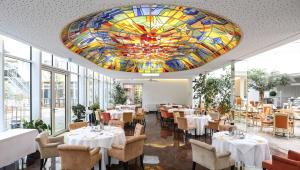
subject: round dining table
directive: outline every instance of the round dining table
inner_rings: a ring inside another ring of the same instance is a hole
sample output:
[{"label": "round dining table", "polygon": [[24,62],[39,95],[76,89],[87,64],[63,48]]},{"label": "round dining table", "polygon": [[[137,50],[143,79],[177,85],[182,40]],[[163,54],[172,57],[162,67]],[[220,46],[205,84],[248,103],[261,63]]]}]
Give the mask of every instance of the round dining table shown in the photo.
[{"label": "round dining table", "polygon": [[183,108],[172,108],[167,110],[169,111],[167,112],[173,113],[175,111],[179,111],[184,112],[185,115],[190,115],[194,114],[195,109]]},{"label": "round dining table", "polygon": [[256,167],[261,168],[262,165],[262,161],[271,159],[270,151],[269,147],[268,142],[265,138],[252,134],[245,134],[243,139],[238,135],[234,135],[230,136],[228,131],[222,131],[224,132],[220,132],[214,133],[214,134],[212,138],[212,144],[216,149],[216,151],[220,153],[229,152],[231,153],[231,158],[237,163],[242,163],[248,166],[252,166]]},{"label": "round dining table", "polygon": [[[87,146],[91,148],[93,148],[100,147],[101,149],[102,158],[101,169],[105,170],[108,163],[108,159],[107,150],[111,148],[113,144],[114,145],[124,145],[126,141],[125,134],[124,130],[122,128],[110,126],[104,126],[104,130],[95,130],[91,127],[86,127],[77,129],[66,133],[65,136],[65,143],[68,144]],[[111,161],[118,162],[117,160],[113,160]]]},{"label": "round dining table", "polygon": [[[187,120],[188,124],[194,126],[196,128],[196,132],[197,134],[195,135],[201,135],[205,134],[205,125],[208,125],[208,123],[211,119],[212,118],[208,115],[185,115],[185,116]],[[193,135],[194,135],[195,131],[194,130],[190,130],[189,133]]]},{"label": "round dining table", "polygon": [[135,114],[135,110],[130,110],[126,109],[122,110],[117,110],[113,109],[115,110],[111,110],[105,111],[109,113],[110,113],[111,119],[118,119],[118,120],[122,118],[123,113],[128,112],[129,112],[133,113],[133,117]]}]

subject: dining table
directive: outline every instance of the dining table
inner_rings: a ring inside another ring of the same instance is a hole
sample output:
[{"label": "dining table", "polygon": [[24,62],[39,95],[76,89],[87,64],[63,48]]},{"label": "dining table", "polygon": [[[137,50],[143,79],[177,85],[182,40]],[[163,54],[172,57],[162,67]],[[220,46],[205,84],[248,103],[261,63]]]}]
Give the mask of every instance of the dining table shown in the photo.
[{"label": "dining table", "polygon": [[[100,147],[101,149],[99,154],[102,154],[101,167],[102,170],[106,170],[106,166],[108,163],[108,149],[109,149],[114,145],[125,145],[126,140],[124,131],[122,128],[111,126],[104,126],[102,130],[99,126],[87,126],[89,127],[85,127],[70,131],[65,134],[65,143],[68,144],[76,145],[89,146],[87,147],[93,148]],[[117,160],[113,160],[112,158],[112,163],[117,162],[119,161]]]},{"label": "dining table", "polygon": [[202,135],[205,134],[205,125],[208,125],[208,123],[211,119],[212,118],[208,115],[197,115],[191,114],[193,115],[185,115],[185,117],[187,120],[188,124],[194,126],[196,129],[196,134],[194,130],[189,130],[188,134],[189,133],[193,135]]},{"label": "dining table", "polygon": [[178,111],[181,112],[179,111],[184,112],[185,115],[190,115],[194,114],[195,110],[196,109],[182,108],[170,108],[172,109],[168,109],[168,112],[172,113],[176,111]]},{"label": "dining table", "polygon": [[216,149],[216,151],[220,153],[229,152],[231,153],[230,157],[238,164],[245,164],[246,166],[250,166],[254,167],[261,168],[262,164],[262,161],[271,159],[271,156],[269,146],[267,139],[264,138],[260,136],[253,134],[245,133],[242,135],[238,135],[242,133],[238,133],[234,134],[227,132],[229,131],[221,131],[223,132],[218,132],[213,134],[212,140],[212,144]]},{"label": "dining table", "polygon": [[110,113],[111,119],[116,119],[120,120],[122,117],[123,113],[124,113],[128,112],[133,113],[133,117],[135,114],[135,110],[125,109],[119,109],[121,110],[117,109],[112,109],[114,110],[108,110],[105,112]]}]

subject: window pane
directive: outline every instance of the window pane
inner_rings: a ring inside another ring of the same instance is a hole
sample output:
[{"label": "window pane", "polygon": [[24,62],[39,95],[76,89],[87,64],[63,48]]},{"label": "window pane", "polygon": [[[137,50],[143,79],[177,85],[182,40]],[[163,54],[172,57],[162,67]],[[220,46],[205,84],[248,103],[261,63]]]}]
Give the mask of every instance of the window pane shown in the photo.
[{"label": "window pane", "polygon": [[93,78],[93,71],[88,69],[87,70],[87,76]]},{"label": "window pane", "polygon": [[100,82],[99,88],[100,86],[99,90],[100,89],[99,91],[100,99],[100,107],[101,109],[104,108],[104,104],[103,89],[103,75],[100,74],[100,78],[99,76],[100,80],[99,82]]},{"label": "window pane", "polygon": [[53,66],[54,67],[55,67],[66,70],[67,68],[67,63],[66,59],[60,57],[54,56],[53,57],[53,61],[54,59]]},{"label": "window pane", "polygon": [[87,92],[87,106],[91,106],[89,105],[93,104],[93,79],[91,78],[87,78],[87,90],[86,88]]},{"label": "window pane", "polygon": [[42,64],[50,65],[51,67],[52,63],[52,54],[42,51],[42,56],[41,60]]},{"label": "window pane", "polygon": [[4,113],[5,121],[5,126],[8,128],[16,128],[20,126],[22,120],[30,120],[30,91],[30,63],[25,62],[18,60],[5,57],[4,60],[4,97],[5,115]]},{"label": "window pane", "polygon": [[94,103],[98,103],[99,101],[99,80],[98,79],[94,79]]},{"label": "window pane", "polygon": [[4,37],[3,36],[4,44],[4,53],[7,54],[18,57],[25,59],[30,60],[30,46],[17,41],[10,38]]},{"label": "window pane", "polygon": [[[70,80],[70,86],[71,84],[70,88],[71,104],[71,106],[74,106],[78,104],[79,102],[78,96],[79,98],[78,91],[79,93],[78,88],[78,75],[72,74],[71,73]],[[74,114],[71,108],[71,117],[73,121]]]},{"label": "window pane", "polygon": [[68,69],[69,71],[74,73],[78,73],[78,65],[74,63],[70,62],[68,64]]},{"label": "window pane", "polygon": [[51,72],[43,70],[41,72],[41,112],[41,118],[46,124],[50,125],[51,123],[51,102],[52,98],[51,77]]}]

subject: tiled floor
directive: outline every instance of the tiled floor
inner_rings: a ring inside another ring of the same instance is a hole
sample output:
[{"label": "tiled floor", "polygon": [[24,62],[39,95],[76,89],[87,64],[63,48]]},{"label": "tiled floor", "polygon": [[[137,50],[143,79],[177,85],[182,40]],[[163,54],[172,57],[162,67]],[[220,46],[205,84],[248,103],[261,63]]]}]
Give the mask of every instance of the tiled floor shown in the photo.
[{"label": "tiled floor", "polygon": [[[145,149],[144,151],[145,155],[149,155],[158,156],[160,163],[154,166],[145,165],[145,170],[185,170],[192,169],[192,162],[191,147],[188,141],[183,141],[183,136],[180,134],[173,134],[173,129],[161,128],[159,120],[157,120],[155,114],[148,114],[146,120],[147,120],[146,131],[147,139],[145,145]],[[129,164],[129,170],[136,170],[141,169],[137,162],[133,160]],[[271,146],[271,150],[272,154],[281,155],[285,155],[285,153]],[[39,169],[39,160],[35,164],[27,168],[29,170],[35,170]],[[201,137],[197,139],[208,143],[212,143],[210,139],[206,139],[203,137]],[[118,165],[114,165],[110,170],[115,170],[122,169],[122,166]],[[56,159],[55,167],[59,170],[60,164],[60,160]],[[48,168],[52,164],[49,160],[46,166]],[[197,170],[206,169],[197,165]],[[266,132],[266,134],[262,133],[264,135],[268,135]],[[52,169],[54,169],[52,165]]]}]

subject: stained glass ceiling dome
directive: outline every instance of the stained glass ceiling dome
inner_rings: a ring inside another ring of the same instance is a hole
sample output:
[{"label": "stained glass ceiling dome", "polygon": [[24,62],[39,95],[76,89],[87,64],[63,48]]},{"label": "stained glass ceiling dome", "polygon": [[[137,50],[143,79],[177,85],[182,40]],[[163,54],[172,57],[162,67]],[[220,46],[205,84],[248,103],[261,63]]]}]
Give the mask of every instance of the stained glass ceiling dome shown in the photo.
[{"label": "stained glass ceiling dome", "polygon": [[75,21],[66,26],[63,31],[61,37],[64,44],[67,48],[103,68],[119,71],[143,73],[154,73],[171,72],[188,70],[199,67],[209,62],[232,49],[237,45],[241,37],[240,29],[237,25],[223,18],[199,9],[181,6],[167,5],[135,5],[115,8],[91,14]]}]

